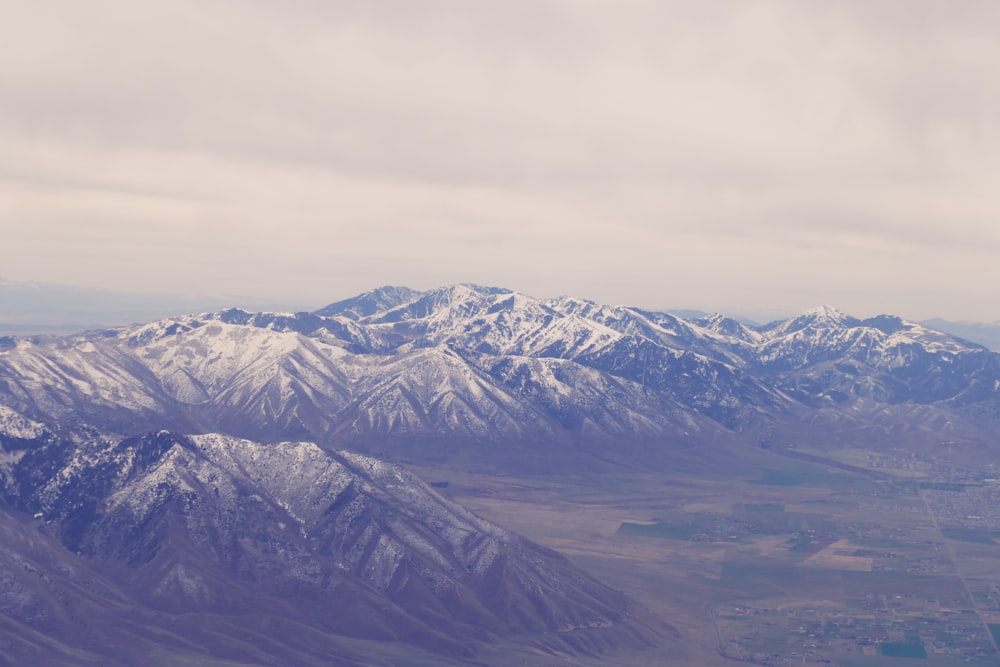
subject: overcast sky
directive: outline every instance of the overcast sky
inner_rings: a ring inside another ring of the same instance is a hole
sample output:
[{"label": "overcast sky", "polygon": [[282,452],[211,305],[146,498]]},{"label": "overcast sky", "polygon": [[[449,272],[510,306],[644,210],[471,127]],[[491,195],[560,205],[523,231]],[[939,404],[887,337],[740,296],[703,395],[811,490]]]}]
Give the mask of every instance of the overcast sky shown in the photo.
[{"label": "overcast sky", "polygon": [[794,311],[825,303],[860,316],[889,311],[913,318],[1000,320],[1000,2],[890,1],[476,1],[193,0],[6,0],[0,4],[0,278],[122,290],[243,295],[321,305],[385,283],[428,288],[459,281],[500,285],[541,297],[571,294],[610,303],[731,311],[746,308]]}]

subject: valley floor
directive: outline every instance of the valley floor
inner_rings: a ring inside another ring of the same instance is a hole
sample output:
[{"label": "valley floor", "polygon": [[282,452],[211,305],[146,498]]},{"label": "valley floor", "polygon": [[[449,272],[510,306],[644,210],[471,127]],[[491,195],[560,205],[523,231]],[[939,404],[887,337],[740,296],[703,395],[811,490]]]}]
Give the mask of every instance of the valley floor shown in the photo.
[{"label": "valley floor", "polygon": [[624,664],[716,666],[750,663],[769,665],[805,664],[856,667],[1000,664],[995,637],[1000,635],[1000,484],[987,472],[889,470],[877,463],[849,470],[835,461],[822,465],[810,462],[769,454],[772,465],[741,476],[720,468],[717,474],[646,473],[626,470],[616,474],[477,474],[439,467],[414,469],[425,479],[438,482],[444,493],[488,518],[562,553],[600,579],[628,594],[682,631],[678,642],[641,656],[623,656]]}]

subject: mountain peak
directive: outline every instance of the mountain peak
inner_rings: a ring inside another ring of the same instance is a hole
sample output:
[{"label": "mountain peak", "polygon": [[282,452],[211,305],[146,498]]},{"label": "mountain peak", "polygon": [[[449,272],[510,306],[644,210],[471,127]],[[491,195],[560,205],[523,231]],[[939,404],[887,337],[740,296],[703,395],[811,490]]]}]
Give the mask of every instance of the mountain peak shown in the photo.
[{"label": "mountain peak", "polygon": [[404,286],[396,286],[386,285],[347,299],[332,303],[314,312],[314,314],[323,317],[342,315],[355,320],[397,307],[418,298],[421,293]]},{"label": "mountain peak", "polygon": [[469,283],[460,283],[441,287],[427,292],[416,293],[414,298],[382,312],[375,320],[379,322],[397,322],[414,319],[426,319],[432,316],[447,319],[456,315],[465,316],[490,306],[492,297],[516,294],[510,290],[503,288],[481,286]]},{"label": "mountain peak", "polygon": [[487,286],[483,286],[472,283],[459,283],[450,285],[443,286],[429,292],[428,295],[433,295],[437,297],[446,297],[455,300],[465,300],[471,298],[478,298],[499,295],[513,294],[514,292],[506,288]]},{"label": "mountain peak", "polygon": [[729,316],[719,313],[714,313],[704,317],[692,320],[693,323],[705,329],[721,335],[749,342],[757,341],[761,338],[760,334],[749,327],[745,324]]},{"label": "mountain peak", "polygon": [[773,336],[780,336],[808,329],[832,329],[856,327],[860,325],[861,321],[844,313],[833,306],[825,305],[812,308],[789,320],[779,321],[769,326],[766,331]]},{"label": "mountain peak", "polygon": [[809,317],[815,320],[827,320],[840,322],[850,317],[835,307],[828,305],[820,305],[807,310],[802,313],[799,317]]}]

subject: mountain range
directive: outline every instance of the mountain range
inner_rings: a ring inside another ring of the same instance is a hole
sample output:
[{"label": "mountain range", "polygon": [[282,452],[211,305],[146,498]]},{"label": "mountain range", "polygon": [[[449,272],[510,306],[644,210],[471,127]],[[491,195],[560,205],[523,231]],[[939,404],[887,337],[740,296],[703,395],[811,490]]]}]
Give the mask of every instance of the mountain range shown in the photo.
[{"label": "mountain range", "polygon": [[71,438],[94,431],[125,436],[164,429],[182,433],[224,433],[260,441],[307,439],[325,447],[384,448],[413,446],[414,442],[546,443],[568,447],[626,440],[689,441],[737,440],[777,447],[802,437],[826,439],[864,438],[867,446],[894,445],[904,437],[911,448],[932,449],[942,442],[993,443],[1000,412],[1000,357],[980,345],[889,315],[860,320],[826,306],[789,319],[754,328],[720,314],[686,321],[674,315],[568,297],[541,300],[500,288],[457,285],[425,292],[387,286],[309,313],[253,313],[238,309],[169,318],[142,325],[59,336],[0,339],[0,403]]},{"label": "mountain range", "polygon": [[1000,356],[979,345],[889,314],[861,320],[825,306],[759,327],[719,315],[692,317],[572,298],[538,299],[502,288],[456,285],[429,291],[387,286],[310,312],[251,312],[235,308],[65,336],[0,337],[0,662],[60,664],[168,664],[223,659],[240,664],[403,664],[494,664],[482,657],[505,646],[509,664],[547,664],[546,659],[578,661],[668,643],[675,630],[559,556],[465,510],[398,464],[409,463],[535,472],[661,466],[672,452],[794,452],[799,443],[857,447],[962,464],[996,462],[1000,395]]}]

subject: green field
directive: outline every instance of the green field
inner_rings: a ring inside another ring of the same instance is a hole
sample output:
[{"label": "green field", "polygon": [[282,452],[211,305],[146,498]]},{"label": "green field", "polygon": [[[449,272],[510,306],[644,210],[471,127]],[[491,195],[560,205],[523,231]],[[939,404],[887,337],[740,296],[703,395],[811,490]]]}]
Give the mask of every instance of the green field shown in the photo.
[{"label": "green field", "polygon": [[923,644],[915,643],[905,643],[887,642],[879,645],[880,654],[887,657],[900,658],[907,658],[926,659],[928,656]]},{"label": "green field", "polygon": [[984,529],[970,528],[951,526],[943,526],[941,530],[943,536],[950,539],[981,544],[998,544],[997,539],[1000,538],[1000,531]]}]

